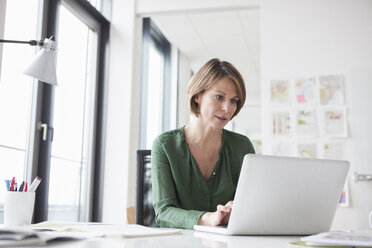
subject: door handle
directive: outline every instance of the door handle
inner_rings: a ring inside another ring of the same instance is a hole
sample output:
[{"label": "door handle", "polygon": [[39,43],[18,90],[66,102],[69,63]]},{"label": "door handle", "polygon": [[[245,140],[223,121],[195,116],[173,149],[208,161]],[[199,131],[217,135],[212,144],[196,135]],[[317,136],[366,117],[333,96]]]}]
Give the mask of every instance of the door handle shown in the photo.
[{"label": "door handle", "polygon": [[372,175],[370,174],[358,174],[358,173],[356,170],[354,173],[353,179],[355,183],[359,182],[360,181],[372,181]]},{"label": "door handle", "polygon": [[47,136],[48,126],[46,123],[42,123],[41,125],[40,123],[40,127],[42,130],[42,140],[45,141],[47,140]]},{"label": "door handle", "polygon": [[48,129],[52,130],[51,131],[51,141],[53,141],[54,132],[54,128],[50,127],[47,126],[49,125],[45,123],[41,123],[40,125],[40,129],[42,129],[42,140],[45,141],[47,140],[48,134]]}]

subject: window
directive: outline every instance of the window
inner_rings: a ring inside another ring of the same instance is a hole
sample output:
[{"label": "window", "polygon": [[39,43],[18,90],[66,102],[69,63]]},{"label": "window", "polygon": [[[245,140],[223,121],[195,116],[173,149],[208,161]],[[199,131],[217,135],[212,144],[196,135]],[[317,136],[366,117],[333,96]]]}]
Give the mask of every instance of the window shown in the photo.
[{"label": "window", "polygon": [[171,74],[171,63],[170,59],[171,55],[171,47],[169,43],[150,19],[146,18],[144,19],[143,42],[143,58],[142,69],[141,92],[140,141],[140,149],[151,149],[153,140],[161,133],[170,129],[171,101]]},{"label": "window", "polygon": [[60,9],[59,32],[58,46],[59,50],[57,64],[57,75],[60,87],[55,88],[54,113],[54,118],[53,122],[54,130],[51,156],[49,194],[49,201],[48,220],[57,220],[72,221],[87,220],[89,209],[89,188],[87,183],[90,179],[92,160],[91,162],[92,148],[92,137],[94,114],[94,94],[96,78],[95,69],[92,65],[92,61],[95,61],[95,50],[97,41],[95,33],[62,5]]},{"label": "window", "polygon": [[[21,73],[31,61],[35,53],[35,49],[27,45],[21,44],[1,43],[0,50],[2,46],[2,55],[0,69],[0,114],[1,118],[0,125],[0,179],[3,184],[5,179],[10,179],[14,176],[19,180],[26,179],[28,144],[28,138],[32,105],[33,79]],[[4,35],[0,35],[3,39],[20,40],[28,40],[35,39],[37,32],[38,0],[20,0],[18,1],[8,1],[5,3],[6,7],[1,11],[5,10],[4,31]],[[4,185],[1,186],[0,195],[0,212],[3,212],[4,192]],[[3,223],[3,214],[0,213],[0,223]]]},{"label": "window", "polygon": [[[22,70],[35,55],[35,49],[26,45],[12,44],[0,45],[4,48],[0,56],[1,67],[0,86],[0,114],[4,117],[0,123],[0,173],[1,179],[16,177],[20,180],[27,177],[28,183],[36,174],[43,179],[36,193],[34,222],[47,221],[49,213],[49,220],[82,221],[101,221],[102,192],[103,146],[105,119],[106,85],[109,21],[87,1],[67,0],[18,0],[16,1],[5,1],[6,10],[2,7],[5,3],[0,1],[0,14],[6,13],[4,22],[0,17],[0,37],[2,38],[2,26],[5,25],[4,38],[15,40],[29,40],[55,36],[58,45],[57,66],[58,88],[21,74]],[[47,127],[47,138],[43,138],[41,124]],[[0,189],[0,211],[2,211],[3,191]],[[104,0],[110,6],[110,0]],[[97,4],[104,1],[96,0]]]}]

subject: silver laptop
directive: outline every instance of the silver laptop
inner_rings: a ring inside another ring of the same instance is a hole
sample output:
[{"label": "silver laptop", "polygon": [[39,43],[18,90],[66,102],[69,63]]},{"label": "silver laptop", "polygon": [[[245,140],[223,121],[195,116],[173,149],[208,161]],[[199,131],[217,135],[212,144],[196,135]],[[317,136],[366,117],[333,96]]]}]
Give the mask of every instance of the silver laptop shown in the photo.
[{"label": "silver laptop", "polygon": [[350,164],[348,161],[296,158],[248,154],[244,158],[230,219],[227,227],[219,227],[197,225],[193,226],[195,230],[231,235],[306,235],[329,231],[331,226],[346,179]]}]

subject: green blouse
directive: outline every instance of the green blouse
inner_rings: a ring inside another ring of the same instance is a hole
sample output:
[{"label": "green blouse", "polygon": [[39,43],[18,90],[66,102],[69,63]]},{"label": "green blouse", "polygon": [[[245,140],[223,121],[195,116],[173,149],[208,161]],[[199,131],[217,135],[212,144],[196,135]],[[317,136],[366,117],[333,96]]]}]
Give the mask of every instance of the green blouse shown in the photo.
[{"label": "green blouse", "polygon": [[151,168],[153,204],[156,216],[156,222],[162,227],[172,227],[192,229],[195,224],[197,224],[199,217],[205,212],[215,212],[218,204],[225,204],[234,198],[243,159],[245,154],[254,153],[254,149],[250,141],[246,136],[223,129],[223,138],[222,143],[214,169],[210,177],[207,182],[203,177],[198,166],[189,149],[185,136],[184,127],[164,133],[157,137],[152,146]]}]

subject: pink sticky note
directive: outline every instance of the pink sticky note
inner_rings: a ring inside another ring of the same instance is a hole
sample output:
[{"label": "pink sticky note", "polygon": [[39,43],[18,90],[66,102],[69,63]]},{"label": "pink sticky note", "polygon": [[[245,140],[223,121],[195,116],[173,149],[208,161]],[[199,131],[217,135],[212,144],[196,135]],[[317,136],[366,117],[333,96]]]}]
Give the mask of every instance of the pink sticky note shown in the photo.
[{"label": "pink sticky note", "polygon": [[297,102],[302,103],[306,102],[305,101],[305,96],[303,95],[297,95]]}]

